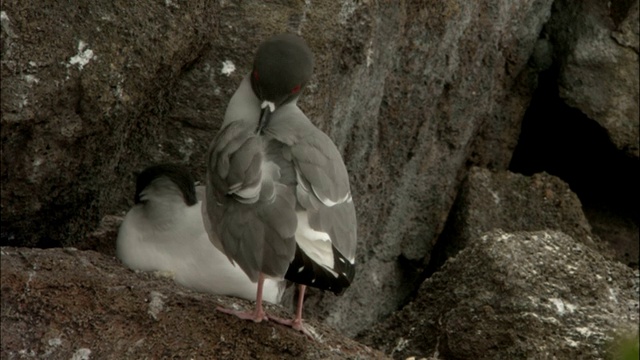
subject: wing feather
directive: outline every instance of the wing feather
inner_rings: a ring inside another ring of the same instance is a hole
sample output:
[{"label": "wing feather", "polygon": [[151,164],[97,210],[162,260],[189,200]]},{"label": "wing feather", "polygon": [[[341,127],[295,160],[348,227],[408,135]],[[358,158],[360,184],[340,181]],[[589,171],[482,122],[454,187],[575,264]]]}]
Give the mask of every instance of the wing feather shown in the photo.
[{"label": "wing feather", "polygon": [[212,143],[209,150],[206,190],[207,198],[203,215],[207,216],[205,224],[210,240],[234,262],[238,264],[252,281],[257,281],[260,272],[273,277],[283,277],[295,254],[295,230],[297,226],[295,211],[296,202],[293,187],[279,184],[280,172],[278,165],[265,158],[265,140],[255,134],[255,126],[247,122],[235,121],[226,125]]},{"label": "wing feather", "polygon": [[353,264],[355,256],[355,249],[357,240],[356,217],[355,210],[351,197],[348,174],[340,153],[328,136],[317,129],[291,146],[290,150],[296,173],[297,183],[296,193],[297,199],[301,206],[305,208],[309,214],[309,224],[314,230],[327,233],[331,238],[333,246]]}]

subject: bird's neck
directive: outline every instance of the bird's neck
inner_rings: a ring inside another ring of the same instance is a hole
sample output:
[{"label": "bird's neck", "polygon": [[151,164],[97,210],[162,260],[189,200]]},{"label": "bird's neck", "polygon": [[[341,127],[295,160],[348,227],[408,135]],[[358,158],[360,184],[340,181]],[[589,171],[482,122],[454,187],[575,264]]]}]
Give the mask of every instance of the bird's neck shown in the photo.
[{"label": "bird's neck", "polygon": [[250,78],[247,75],[242,81],[240,85],[230,100],[226,110],[222,127],[226,126],[230,122],[242,119],[255,119],[257,125],[260,114],[260,101],[254,93],[251,86]]},{"label": "bird's neck", "polygon": [[[250,75],[246,75],[243,79],[238,88],[230,100],[226,110],[222,127],[233,121],[243,119],[255,119],[256,123],[258,122],[260,115],[262,101],[256,96],[251,84]],[[274,115],[275,117],[279,113],[285,112],[285,109],[297,109],[298,94],[288,102],[276,108]]]}]

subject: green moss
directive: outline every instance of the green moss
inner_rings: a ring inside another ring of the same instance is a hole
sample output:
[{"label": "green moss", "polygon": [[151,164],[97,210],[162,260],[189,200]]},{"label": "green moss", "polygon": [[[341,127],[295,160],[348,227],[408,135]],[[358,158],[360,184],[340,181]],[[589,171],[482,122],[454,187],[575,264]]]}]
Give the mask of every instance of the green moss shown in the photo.
[{"label": "green moss", "polygon": [[610,358],[612,360],[636,360],[640,359],[639,344],[639,338],[637,334],[635,336],[631,336],[621,337],[614,341]]}]

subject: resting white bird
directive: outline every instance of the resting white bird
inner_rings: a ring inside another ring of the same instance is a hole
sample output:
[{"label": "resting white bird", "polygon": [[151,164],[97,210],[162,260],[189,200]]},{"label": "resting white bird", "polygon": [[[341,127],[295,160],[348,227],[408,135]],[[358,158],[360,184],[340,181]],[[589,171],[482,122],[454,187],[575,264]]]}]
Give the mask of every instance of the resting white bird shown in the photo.
[{"label": "resting white bird", "polygon": [[[117,242],[117,257],[128,267],[135,270],[170,272],[177,283],[194,290],[213,294],[233,296],[250,300],[256,300],[255,285],[240,268],[230,263],[225,255],[212,245],[204,227],[201,208],[205,189],[200,187],[196,190],[193,178],[188,169],[180,165],[164,164],[147,168],[137,177],[135,199],[135,204],[129,211],[120,227]],[[263,299],[271,303],[279,303],[284,289],[284,282],[272,281],[265,282]]]},{"label": "resting white bird", "polygon": [[[246,272],[250,279],[258,282],[256,307],[253,312],[219,309],[225,312],[258,322],[269,319],[288,325],[309,335],[302,322],[302,311],[305,288],[311,286],[341,294],[350,284],[355,274],[356,218],[346,167],[338,150],[329,137],[314,126],[297,105],[297,99],[311,77],[313,68],[313,54],[302,38],[291,34],[276,35],[260,45],[255,57],[253,69],[242,81],[229,103],[221,130],[211,144],[208,154],[206,207],[203,207],[205,223],[211,241]],[[291,320],[279,319],[265,314],[261,302],[264,290],[261,285],[269,279],[280,280],[284,278],[300,285],[298,304],[295,317]]]}]

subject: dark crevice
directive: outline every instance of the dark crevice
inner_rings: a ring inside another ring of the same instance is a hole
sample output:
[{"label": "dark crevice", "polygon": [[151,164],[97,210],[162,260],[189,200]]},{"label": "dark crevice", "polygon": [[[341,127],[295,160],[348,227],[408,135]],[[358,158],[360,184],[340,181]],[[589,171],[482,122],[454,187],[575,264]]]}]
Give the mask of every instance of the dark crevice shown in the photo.
[{"label": "dark crevice", "polygon": [[616,27],[629,16],[629,12],[635,0],[617,0],[610,2],[610,16],[614,23]]},{"label": "dark crevice", "polygon": [[639,193],[637,185],[640,176],[638,159],[628,156],[624,151],[617,149],[610,139],[605,129],[578,110],[565,104],[558,94],[556,70],[549,70],[540,74],[539,86],[534,95],[531,104],[524,117],[519,141],[513,155],[509,170],[513,172],[529,175],[543,171],[556,176],[567,182],[580,199],[585,213],[593,228],[593,233],[610,244],[619,255],[618,259],[628,265],[637,267],[638,222],[639,214],[637,203]]},{"label": "dark crevice", "polygon": [[[545,172],[557,176],[567,183],[580,199],[585,214],[592,227],[592,233],[607,243],[615,252],[618,260],[634,268],[638,267],[639,212],[638,207],[639,191],[637,185],[640,175],[639,159],[628,156],[626,152],[615,147],[604,128],[578,110],[565,104],[558,94],[557,77],[557,67],[539,73],[539,83],[523,120],[520,137],[508,170],[530,176],[536,173]],[[423,274],[423,279],[429,278],[442,267],[446,260],[461,250],[464,245],[464,240],[459,228],[460,224],[456,216],[463,206],[457,198],[453,205],[443,231],[433,249],[427,266]]]}]

